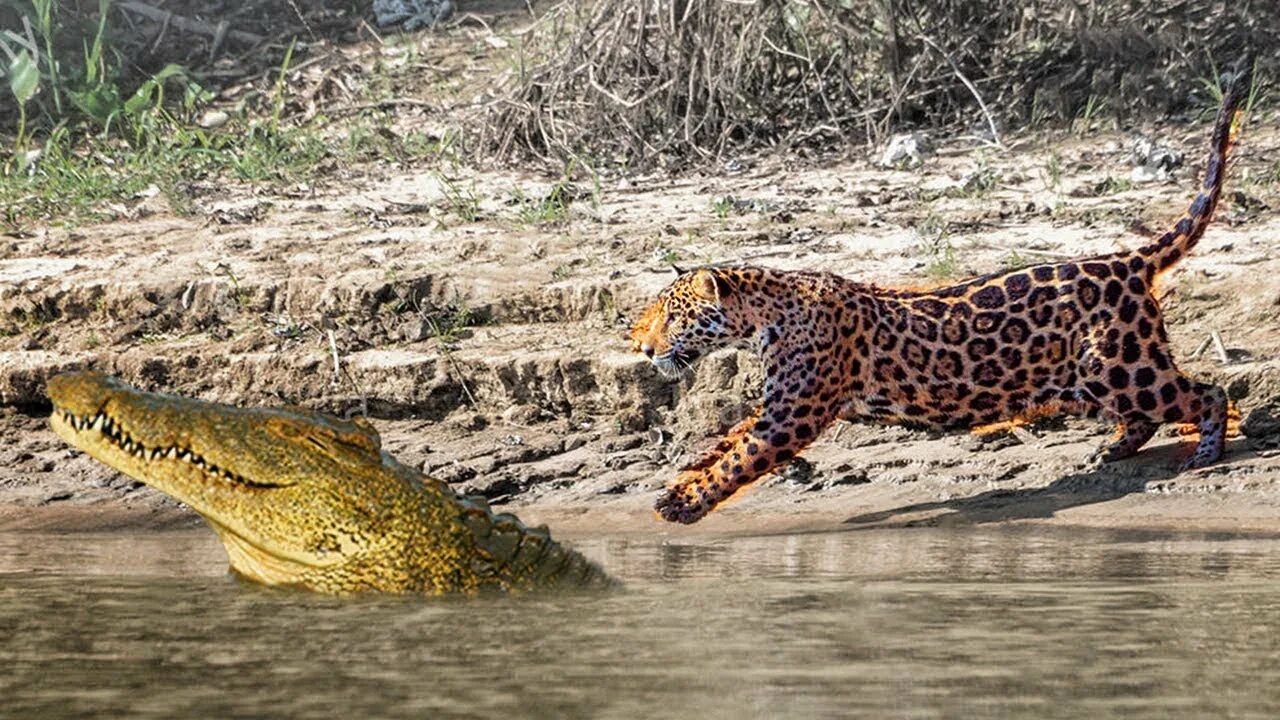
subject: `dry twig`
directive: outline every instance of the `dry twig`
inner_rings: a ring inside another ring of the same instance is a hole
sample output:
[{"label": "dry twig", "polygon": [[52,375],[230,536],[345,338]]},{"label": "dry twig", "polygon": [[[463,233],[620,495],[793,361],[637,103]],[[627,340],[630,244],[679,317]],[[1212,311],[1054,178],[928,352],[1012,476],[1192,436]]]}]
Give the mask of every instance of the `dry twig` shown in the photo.
[{"label": "dry twig", "polygon": [[221,43],[221,38],[228,37],[238,42],[254,45],[260,44],[267,39],[263,36],[240,30],[229,29],[225,21],[216,26],[203,21],[177,15],[169,11],[154,7],[141,2],[128,0],[115,5],[123,10],[176,28],[184,32],[206,35],[216,40],[213,44],[215,48]]}]

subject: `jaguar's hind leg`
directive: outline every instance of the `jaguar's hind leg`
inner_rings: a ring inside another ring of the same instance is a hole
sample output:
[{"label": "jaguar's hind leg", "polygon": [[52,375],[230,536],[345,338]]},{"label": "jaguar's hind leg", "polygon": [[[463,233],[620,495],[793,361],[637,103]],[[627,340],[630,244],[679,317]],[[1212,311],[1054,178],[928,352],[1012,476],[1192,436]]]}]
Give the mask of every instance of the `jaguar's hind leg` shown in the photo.
[{"label": "jaguar's hind leg", "polygon": [[1119,433],[1115,441],[1104,448],[1101,453],[1101,459],[1105,462],[1112,462],[1133,456],[1151,439],[1159,425],[1147,419],[1140,417],[1132,417],[1121,422],[1118,426]]},{"label": "jaguar's hind leg", "polygon": [[[1190,387],[1181,392],[1176,406],[1178,413],[1168,413],[1171,419],[1196,424],[1200,432],[1200,439],[1193,453],[1182,465],[1183,470],[1204,467],[1219,460],[1224,450],[1228,417],[1228,404],[1225,390],[1219,386],[1199,382],[1191,383],[1183,378],[1179,378]],[[1179,413],[1181,417],[1171,417]]]},{"label": "jaguar's hind leg", "polygon": [[1200,432],[1200,440],[1193,453],[1182,465],[1183,470],[1203,467],[1219,460],[1224,449],[1228,411],[1226,393],[1221,387],[1192,381],[1180,373],[1166,357],[1152,361],[1163,368],[1159,371],[1143,366],[1132,372],[1121,366],[1113,366],[1102,375],[1109,382],[1086,381],[1088,392],[1102,404],[1108,415],[1121,419],[1122,432],[1117,441],[1103,451],[1104,460],[1115,460],[1132,455],[1149,440],[1158,424],[1179,422],[1196,424]]}]

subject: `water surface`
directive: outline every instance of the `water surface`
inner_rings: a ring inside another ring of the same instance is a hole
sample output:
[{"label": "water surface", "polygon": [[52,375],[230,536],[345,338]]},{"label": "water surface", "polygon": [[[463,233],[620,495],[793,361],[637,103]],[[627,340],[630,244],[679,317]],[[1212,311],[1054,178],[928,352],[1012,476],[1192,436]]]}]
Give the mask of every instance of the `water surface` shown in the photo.
[{"label": "water surface", "polygon": [[220,546],[209,530],[101,534],[0,534],[0,715],[11,717],[165,717],[224,716],[329,717],[737,718],[742,717],[1001,718],[1277,717],[1280,703],[1280,540],[1033,528],[943,530],[920,528],[667,542],[596,537],[574,543],[627,583],[624,592],[442,600],[387,598],[336,599],[252,587],[228,578]]}]

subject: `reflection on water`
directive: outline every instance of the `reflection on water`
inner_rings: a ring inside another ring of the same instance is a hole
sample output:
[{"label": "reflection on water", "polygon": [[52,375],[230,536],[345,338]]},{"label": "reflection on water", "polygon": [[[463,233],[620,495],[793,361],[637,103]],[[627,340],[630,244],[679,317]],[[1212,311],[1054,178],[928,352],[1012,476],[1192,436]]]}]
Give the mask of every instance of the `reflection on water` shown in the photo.
[{"label": "reflection on water", "polygon": [[917,529],[662,542],[593,538],[575,543],[628,584],[621,593],[434,600],[382,598],[336,599],[256,588],[227,579],[220,546],[209,531],[96,535],[0,534],[0,715],[16,717],[164,717],[269,715],[283,717],[864,717],[881,718],[1276,717],[1280,697],[1280,540],[1018,528],[945,530]]}]

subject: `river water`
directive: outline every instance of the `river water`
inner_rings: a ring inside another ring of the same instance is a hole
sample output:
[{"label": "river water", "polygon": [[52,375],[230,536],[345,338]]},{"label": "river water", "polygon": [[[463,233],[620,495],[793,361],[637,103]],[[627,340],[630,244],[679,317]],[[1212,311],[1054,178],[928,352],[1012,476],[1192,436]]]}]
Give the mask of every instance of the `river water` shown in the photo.
[{"label": "river water", "polygon": [[344,600],[252,587],[227,576],[221,547],[208,530],[100,534],[0,534],[0,717],[181,717],[774,718],[1055,718],[1280,717],[1280,539],[1019,527],[883,530],[684,540],[575,538],[574,543],[627,583],[623,592],[438,600],[364,597]]}]

